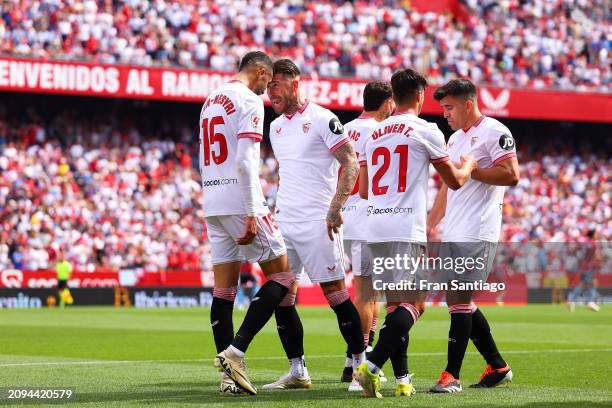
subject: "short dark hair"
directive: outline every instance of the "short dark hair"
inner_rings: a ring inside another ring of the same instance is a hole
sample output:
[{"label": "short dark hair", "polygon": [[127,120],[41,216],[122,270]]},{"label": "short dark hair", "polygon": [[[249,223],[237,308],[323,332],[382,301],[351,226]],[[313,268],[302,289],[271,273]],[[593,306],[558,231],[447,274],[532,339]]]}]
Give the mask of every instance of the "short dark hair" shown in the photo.
[{"label": "short dark hair", "polygon": [[390,84],[386,82],[380,81],[372,81],[367,84],[364,89],[363,96],[363,101],[364,111],[375,111],[379,109],[386,99],[392,97],[392,89]]},{"label": "short dark hair", "polygon": [[275,61],[273,67],[273,74],[283,74],[291,78],[295,78],[301,75],[301,71],[293,61],[289,59],[280,59]]},{"label": "short dark hair", "polygon": [[263,64],[267,66],[267,67],[271,69],[273,68],[273,64],[271,59],[268,55],[261,51],[252,51],[244,55],[239,65],[239,73],[245,69],[250,66],[258,64]]},{"label": "short dark hair", "polygon": [[409,68],[395,72],[391,78],[391,84],[393,92],[393,96],[396,103],[404,103],[415,98],[419,92],[424,90],[428,85],[427,79],[418,72]]},{"label": "short dark hair", "polygon": [[444,85],[436,89],[434,93],[434,98],[439,101],[447,96],[454,96],[463,97],[467,99],[476,100],[477,96],[477,91],[475,85],[470,81],[466,79],[453,79]]}]

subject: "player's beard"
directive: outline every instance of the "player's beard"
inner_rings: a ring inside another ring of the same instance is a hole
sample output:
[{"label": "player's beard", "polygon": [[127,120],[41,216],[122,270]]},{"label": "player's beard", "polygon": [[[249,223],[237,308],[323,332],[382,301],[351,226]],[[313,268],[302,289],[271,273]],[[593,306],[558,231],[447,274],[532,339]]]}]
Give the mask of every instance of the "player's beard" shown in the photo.
[{"label": "player's beard", "polygon": [[293,98],[293,96],[289,96],[291,97],[286,97],[284,98],[285,106],[284,113],[291,114],[295,113],[299,108],[299,101],[297,97]]},{"label": "player's beard", "polygon": [[294,99],[290,96],[280,96],[282,97],[272,98],[271,101],[279,100],[279,103],[277,104],[273,102],[272,106],[276,114],[291,114],[298,110],[298,102],[297,98]]}]

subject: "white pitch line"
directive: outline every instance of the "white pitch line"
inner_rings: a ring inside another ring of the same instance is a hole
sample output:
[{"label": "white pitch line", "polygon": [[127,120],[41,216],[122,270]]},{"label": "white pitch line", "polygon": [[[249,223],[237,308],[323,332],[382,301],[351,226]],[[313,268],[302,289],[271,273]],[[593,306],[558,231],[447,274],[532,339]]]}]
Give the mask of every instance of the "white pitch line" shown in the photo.
[{"label": "white pitch line", "polygon": [[[84,361],[72,361],[62,362],[58,361],[50,362],[38,362],[12,363],[0,364],[0,367],[14,367],[37,366],[74,365],[104,365],[152,363],[178,363],[201,362],[213,361],[210,359],[176,359],[174,360],[106,360]],[[503,354],[521,354],[544,353],[575,353],[598,352],[611,352],[612,348],[593,348],[589,349],[552,349],[530,350],[517,350],[503,351]],[[409,357],[446,356],[447,352],[422,352],[420,353],[409,353]],[[247,357],[247,360],[286,360],[284,356],[263,356],[261,357]],[[344,357],[344,355],[337,355],[307,355],[306,359],[312,359],[337,358]],[[466,355],[479,355],[479,352],[466,352]]]}]

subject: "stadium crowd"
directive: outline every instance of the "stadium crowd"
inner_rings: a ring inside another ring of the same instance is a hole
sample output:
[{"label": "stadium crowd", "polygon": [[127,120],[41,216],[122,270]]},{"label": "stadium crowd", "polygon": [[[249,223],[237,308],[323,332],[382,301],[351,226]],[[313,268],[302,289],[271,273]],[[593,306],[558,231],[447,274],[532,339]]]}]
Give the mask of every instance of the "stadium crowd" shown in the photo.
[{"label": "stadium crowd", "polygon": [[[141,267],[152,271],[164,269],[210,269],[210,252],[203,229],[203,214],[196,155],[191,128],[172,125],[146,130],[136,124],[126,125],[106,114],[97,118],[77,119],[68,111],[56,116],[48,123],[30,115],[28,120],[20,121],[7,115],[5,108],[0,108],[0,270],[10,268],[31,270],[46,269],[52,265],[59,251],[63,251],[79,270],[134,268]],[[523,151],[519,152],[522,176],[520,183],[506,193],[502,242],[575,242],[610,241],[612,237],[611,193],[612,189],[612,160],[589,151],[577,152],[565,147],[564,151],[537,152]],[[261,182],[270,206],[274,205],[277,181],[277,164],[268,145],[262,143]],[[430,181],[431,205],[439,180],[434,175]]]},{"label": "stadium crowd", "polygon": [[8,1],[3,4],[0,22],[0,54],[30,57],[144,65],[178,66],[233,71],[244,53],[252,49],[264,49],[273,56],[293,58],[305,74],[329,77],[348,76],[366,79],[388,79],[393,71],[400,66],[414,67],[439,83],[457,76],[468,77],[478,84],[609,92],[612,79],[612,15],[607,0],[464,0],[458,3],[456,15],[422,12],[408,8],[405,1],[378,0],[336,1],[209,0],[185,1],[34,0],[30,1]]}]

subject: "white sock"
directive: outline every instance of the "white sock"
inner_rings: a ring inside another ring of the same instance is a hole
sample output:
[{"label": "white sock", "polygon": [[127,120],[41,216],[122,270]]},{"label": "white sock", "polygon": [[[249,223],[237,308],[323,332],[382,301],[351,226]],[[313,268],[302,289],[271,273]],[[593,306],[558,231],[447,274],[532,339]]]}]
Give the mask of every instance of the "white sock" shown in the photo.
[{"label": "white sock", "polygon": [[345,367],[352,367],[353,365],[353,358],[346,357],[345,360]]},{"label": "white sock", "polygon": [[363,352],[359,354],[353,355],[352,363],[353,371],[356,372],[358,366],[364,362],[366,361],[366,355],[364,350]]},{"label": "white sock", "polygon": [[396,379],[396,384],[410,384],[411,382],[411,377],[408,375],[404,375],[404,376],[397,378]]},{"label": "white sock", "polygon": [[244,358],[244,352],[238,349],[232,345],[231,345],[227,348],[226,352],[227,352],[231,355],[229,356],[234,356],[241,359]]},{"label": "white sock", "polygon": [[298,358],[294,358],[290,359],[291,369],[291,375],[295,376],[304,377],[308,376],[308,371],[306,367],[304,356],[302,356]]},{"label": "white sock", "polygon": [[369,371],[374,374],[378,374],[380,372],[380,368],[373,363],[368,360],[367,362],[368,368]]}]

